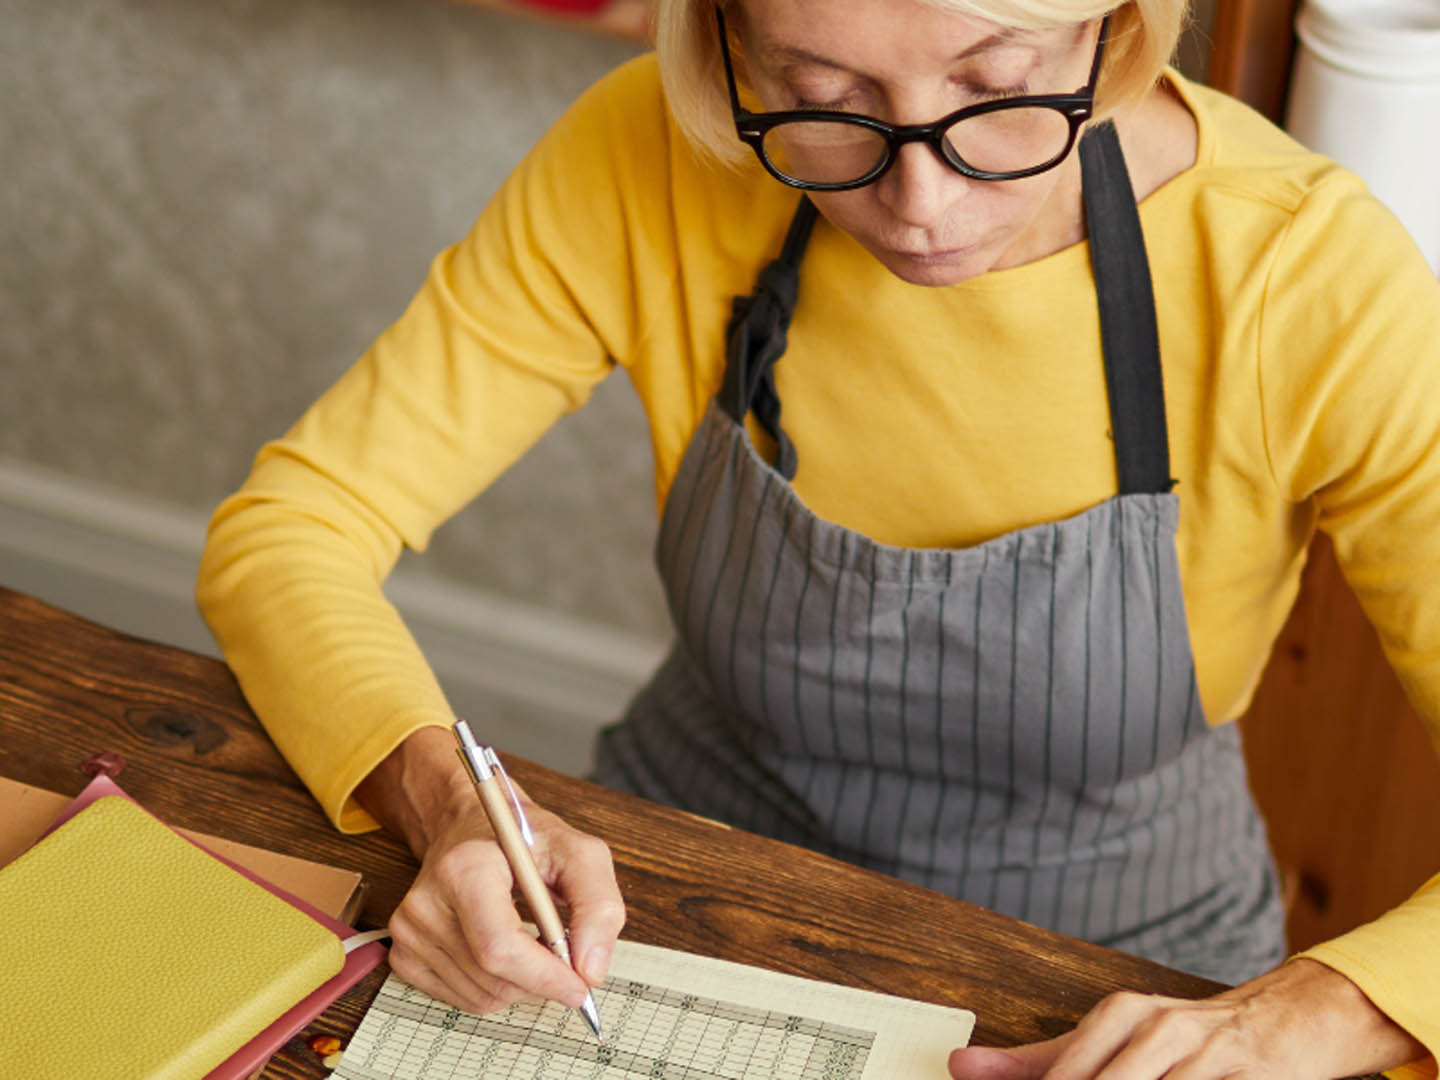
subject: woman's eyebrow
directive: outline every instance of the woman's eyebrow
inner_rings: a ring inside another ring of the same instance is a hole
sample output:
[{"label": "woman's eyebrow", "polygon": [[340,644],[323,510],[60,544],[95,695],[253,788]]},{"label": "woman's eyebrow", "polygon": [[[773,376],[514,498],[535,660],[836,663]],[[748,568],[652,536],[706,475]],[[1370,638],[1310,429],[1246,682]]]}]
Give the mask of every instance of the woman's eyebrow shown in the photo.
[{"label": "woman's eyebrow", "polygon": [[[760,53],[768,62],[786,64],[811,64],[845,70],[849,70],[846,65],[834,59],[795,45],[762,43]],[[1004,28],[970,45],[952,58],[955,63],[1002,45],[1011,44],[1028,36],[1029,32],[1015,28]]]}]

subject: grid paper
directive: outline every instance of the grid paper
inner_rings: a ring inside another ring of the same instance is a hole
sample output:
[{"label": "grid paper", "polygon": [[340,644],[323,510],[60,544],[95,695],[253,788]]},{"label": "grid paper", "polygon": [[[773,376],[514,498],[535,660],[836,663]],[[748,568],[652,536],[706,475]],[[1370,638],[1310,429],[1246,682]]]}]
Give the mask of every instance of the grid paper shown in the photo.
[{"label": "grid paper", "polygon": [[617,942],[609,979],[594,992],[606,1040],[599,1045],[580,1014],[552,1003],[528,1002],[480,1017],[440,1003],[391,974],[369,1009],[331,1080],[771,1080],[949,1080],[946,1060],[951,1049],[967,1044],[976,1018],[968,1011],[794,976],[674,950],[622,940]]},{"label": "grid paper", "polygon": [[594,992],[607,1042],[598,1043],[580,1014],[553,1003],[527,1002],[481,1017],[447,1007],[390,975],[347,1052],[333,1080],[390,1080],[395,1077],[441,1080],[464,1077],[599,1080],[741,1080],[752,1077],[779,1080],[860,1080],[875,1033],[680,992],[631,979],[610,978]]}]

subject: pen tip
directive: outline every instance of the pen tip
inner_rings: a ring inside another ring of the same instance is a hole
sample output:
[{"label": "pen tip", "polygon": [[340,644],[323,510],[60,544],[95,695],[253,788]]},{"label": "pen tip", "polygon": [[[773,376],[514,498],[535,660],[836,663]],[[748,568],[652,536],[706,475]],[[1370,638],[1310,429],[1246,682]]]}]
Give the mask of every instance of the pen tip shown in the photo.
[{"label": "pen tip", "polygon": [[581,1007],[581,1011],[596,1037],[598,1042],[604,1044],[604,1038],[597,1009],[592,995],[588,994]]}]

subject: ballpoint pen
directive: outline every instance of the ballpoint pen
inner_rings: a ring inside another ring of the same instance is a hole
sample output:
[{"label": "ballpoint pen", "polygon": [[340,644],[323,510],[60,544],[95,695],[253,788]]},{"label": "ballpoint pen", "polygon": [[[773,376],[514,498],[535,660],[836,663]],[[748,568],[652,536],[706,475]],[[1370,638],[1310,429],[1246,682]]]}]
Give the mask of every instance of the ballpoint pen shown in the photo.
[{"label": "ballpoint pen", "polygon": [[[543,945],[568,965],[573,965],[567,935],[548,888],[542,879],[531,853],[534,837],[516,792],[498,756],[492,748],[479,745],[466,722],[458,719],[452,726],[459,745],[457,751],[469,774],[520,889],[534,916]],[[599,1016],[592,992],[588,991],[579,1009],[599,1041],[604,1042]]]}]

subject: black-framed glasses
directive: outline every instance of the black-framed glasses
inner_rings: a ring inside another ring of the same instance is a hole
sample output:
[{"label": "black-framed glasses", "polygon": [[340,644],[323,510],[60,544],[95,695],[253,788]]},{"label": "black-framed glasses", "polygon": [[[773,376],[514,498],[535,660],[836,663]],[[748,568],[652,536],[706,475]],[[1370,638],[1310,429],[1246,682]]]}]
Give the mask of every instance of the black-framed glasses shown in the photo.
[{"label": "black-framed glasses", "polygon": [[715,5],[723,63],[738,137],[752,148],[770,174],[787,185],[810,191],[843,191],[875,183],[893,165],[903,144],[922,141],[949,167],[972,179],[991,181],[1018,179],[1042,173],[1060,164],[1071,152],[1083,124],[1093,114],[1093,101],[1110,18],[1104,18],[1087,83],[1074,93],[1006,97],[965,106],[929,124],[894,125],[859,113],[803,109],[753,113],[740,106],[723,11]]}]

